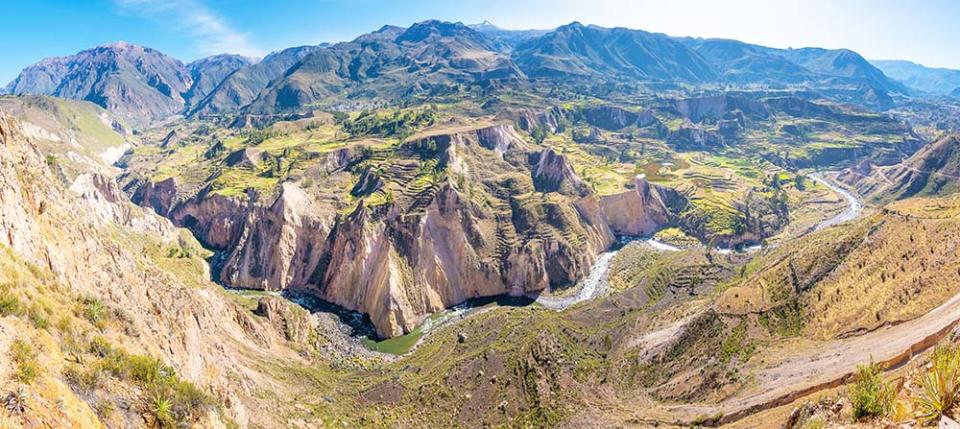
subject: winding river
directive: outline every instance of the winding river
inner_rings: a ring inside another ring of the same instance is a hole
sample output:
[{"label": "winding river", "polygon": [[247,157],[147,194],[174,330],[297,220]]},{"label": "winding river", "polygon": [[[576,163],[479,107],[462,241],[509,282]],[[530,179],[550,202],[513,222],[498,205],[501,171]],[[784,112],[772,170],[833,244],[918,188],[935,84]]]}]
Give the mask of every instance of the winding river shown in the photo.
[{"label": "winding river", "polygon": [[814,232],[831,226],[846,222],[855,218],[859,215],[863,208],[861,201],[855,196],[846,190],[829,180],[825,178],[819,173],[815,173],[808,176],[812,180],[827,187],[832,191],[842,196],[847,201],[847,207],[844,211],[833,217],[823,221],[814,228]]},{"label": "winding river", "polygon": [[642,241],[658,251],[669,252],[683,250],[675,246],[651,238],[629,237],[623,237],[614,247],[600,255],[597,260],[592,266],[589,275],[578,283],[576,287],[576,292],[569,296],[556,296],[541,294],[535,297],[536,302],[545,307],[556,310],[562,310],[580,302],[591,300],[605,294],[609,285],[608,278],[610,263],[623,247],[634,241]]},{"label": "winding river", "polygon": [[[591,300],[606,293],[608,286],[608,277],[610,264],[618,252],[627,244],[634,241],[642,241],[657,250],[667,252],[683,250],[678,247],[649,238],[627,237],[621,239],[617,245],[602,254],[593,265],[588,276],[579,282],[576,288],[576,292],[568,296],[555,296],[541,293],[537,296],[531,296],[539,304],[545,307],[556,310],[562,310],[580,302]],[[811,231],[818,231],[828,227],[846,222],[858,217],[864,206],[857,197],[817,172],[808,176],[814,181],[825,186],[833,192],[842,196],[847,201],[847,208],[840,213],[817,224]],[[736,250],[731,248],[717,248],[716,251],[721,254],[728,254],[736,252],[751,253],[761,250],[761,246],[755,245]]]}]

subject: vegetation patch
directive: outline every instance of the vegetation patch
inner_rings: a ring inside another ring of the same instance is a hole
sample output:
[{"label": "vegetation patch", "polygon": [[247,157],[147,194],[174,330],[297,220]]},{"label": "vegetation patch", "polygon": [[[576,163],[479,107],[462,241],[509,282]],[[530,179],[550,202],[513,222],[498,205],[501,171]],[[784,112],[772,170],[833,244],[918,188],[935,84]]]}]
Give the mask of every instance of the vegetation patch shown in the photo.
[{"label": "vegetation patch", "polygon": [[40,374],[40,368],[37,359],[37,353],[32,346],[21,339],[17,339],[12,342],[10,348],[11,359],[16,364],[16,370],[13,377],[18,381],[25,384],[32,384]]},{"label": "vegetation patch", "polygon": [[878,364],[870,363],[871,364],[858,366],[854,383],[849,389],[849,395],[852,408],[852,413],[855,420],[884,417],[888,415],[893,410],[896,393],[895,386],[884,378],[882,369]]}]

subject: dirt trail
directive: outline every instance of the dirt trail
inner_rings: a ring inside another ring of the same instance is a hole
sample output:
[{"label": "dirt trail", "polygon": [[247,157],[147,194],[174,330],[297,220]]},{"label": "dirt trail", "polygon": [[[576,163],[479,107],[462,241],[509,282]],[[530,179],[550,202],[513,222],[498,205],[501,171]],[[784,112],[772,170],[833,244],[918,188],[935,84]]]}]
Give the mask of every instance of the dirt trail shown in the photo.
[{"label": "dirt trail", "polygon": [[940,306],[920,317],[894,326],[890,326],[856,337],[831,341],[812,350],[800,352],[768,367],[750,368],[755,380],[745,393],[716,405],[691,404],[668,407],[667,411],[677,418],[677,423],[689,423],[703,416],[722,416],[717,423],[722,424],[731,423],[763,410],[784,405],[808,395],[844,384],[849,381],[857,366],[872,359],[890,368],[894,368],[904,364],[917,354],[933,346],[951,332],[960,322],[960,293]]}]

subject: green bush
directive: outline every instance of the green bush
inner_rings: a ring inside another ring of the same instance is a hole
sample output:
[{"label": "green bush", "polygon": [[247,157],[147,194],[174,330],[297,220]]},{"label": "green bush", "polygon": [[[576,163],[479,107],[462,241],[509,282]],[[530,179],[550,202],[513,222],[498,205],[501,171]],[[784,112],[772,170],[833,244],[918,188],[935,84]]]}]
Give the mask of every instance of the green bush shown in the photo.
[{"label": "green bush", "polygon": [[150,402],[148,411],[153,418],[156,425],[161,428],[173,428],[177,427],[176,420],[173,415],[173,405],[171,401],[156,393]]},{"label": "green bush", "polygon": [[94,390],[100,386],[103,379],[103,374],[97,366],[85,369],[77,365],[72,365],[63,369],[62,375],[69,385],[76,389],[84,391],[90,391]]},{"label": "green bush", "polygon": [[91,339],[88,347],[88,351],[98,357],[103,358],[109,356],[113,352],[113,348],[111,344],[104,338],[100,336],[96,336]]},{"label": "green bush", "polygon": [[11,344],[10,351],[13,362],[16,364],[16,370],[14,374],[15,379],[25,384],[32,384],[39,375],[40,371],[39,367],[36,361],[37,354],[30,345],[21,340],[16,340]]},{"label": "green bush", "polygon": [[[211,398],[193,384],[180,379],[176,374],[174,369],[166,365],[160,360],[151,356],[141,355],[133,355],[111,347],[95,337],[90,346],[92,352],[106,354],[98,361],[97,368],[104,373],[140,386],[147,398],[145,411],[151,416],[155,425],[161,428],[189,427],[200,415],[203,410],[216,404]],[[88,375],[79,377],[81,382],[90,379]]]},{"label": "green bush", "polygon": [[22,308],[19,298],[10,291],[5,288],[0,291],[0,316],[17,315],[21,314]]},{"label": "green bush", "polygon": [[859,420],[867,418],[887,416],[893,408],[896,394],[894,386],[890,383],[884,380],[882,370],[879,365],[872,363],[870,365],[858,365],[855,384],[849,390],[850,399],[852,406],[854,419]]},{"label": "green bush", "polygon": [[44,311],[39,305],[35,304],[28,309],[27,314],[29,319],[36,328],[41,329],[47,329],[49,326],[49,322]]}]

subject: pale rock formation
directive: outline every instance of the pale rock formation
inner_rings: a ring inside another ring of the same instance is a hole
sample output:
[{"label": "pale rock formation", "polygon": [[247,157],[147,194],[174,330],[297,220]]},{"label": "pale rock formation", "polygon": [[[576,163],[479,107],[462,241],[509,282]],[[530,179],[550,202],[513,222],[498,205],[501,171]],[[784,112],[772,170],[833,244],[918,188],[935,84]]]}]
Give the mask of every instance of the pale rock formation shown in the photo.
[{"label": "pale rock formation", "polygon": [[249,212],[239,237],[234,240],[236,244],[227,258],[221,273],[221,280],[228,284],[239,287],[268,290],[281,290],[304,282],[316,267],[324,251],[324,242],[330,230],[330,222],[316,215],[324,211],[318,208],[302,189],[291,183],[284,183],[276,200],[268,207],[257,207]]},{"label": "pale rock formation", "polygon": [[651,185],[642,174],[635,177],[635,186],[633,190],[614,195],[604,196],[600,201],[605,220],[613,232],[619,235],[639,236],[651,234],[671,222],[671,214],[676,211],[670,207],[682,199],[676,192],[656,185]]}]

